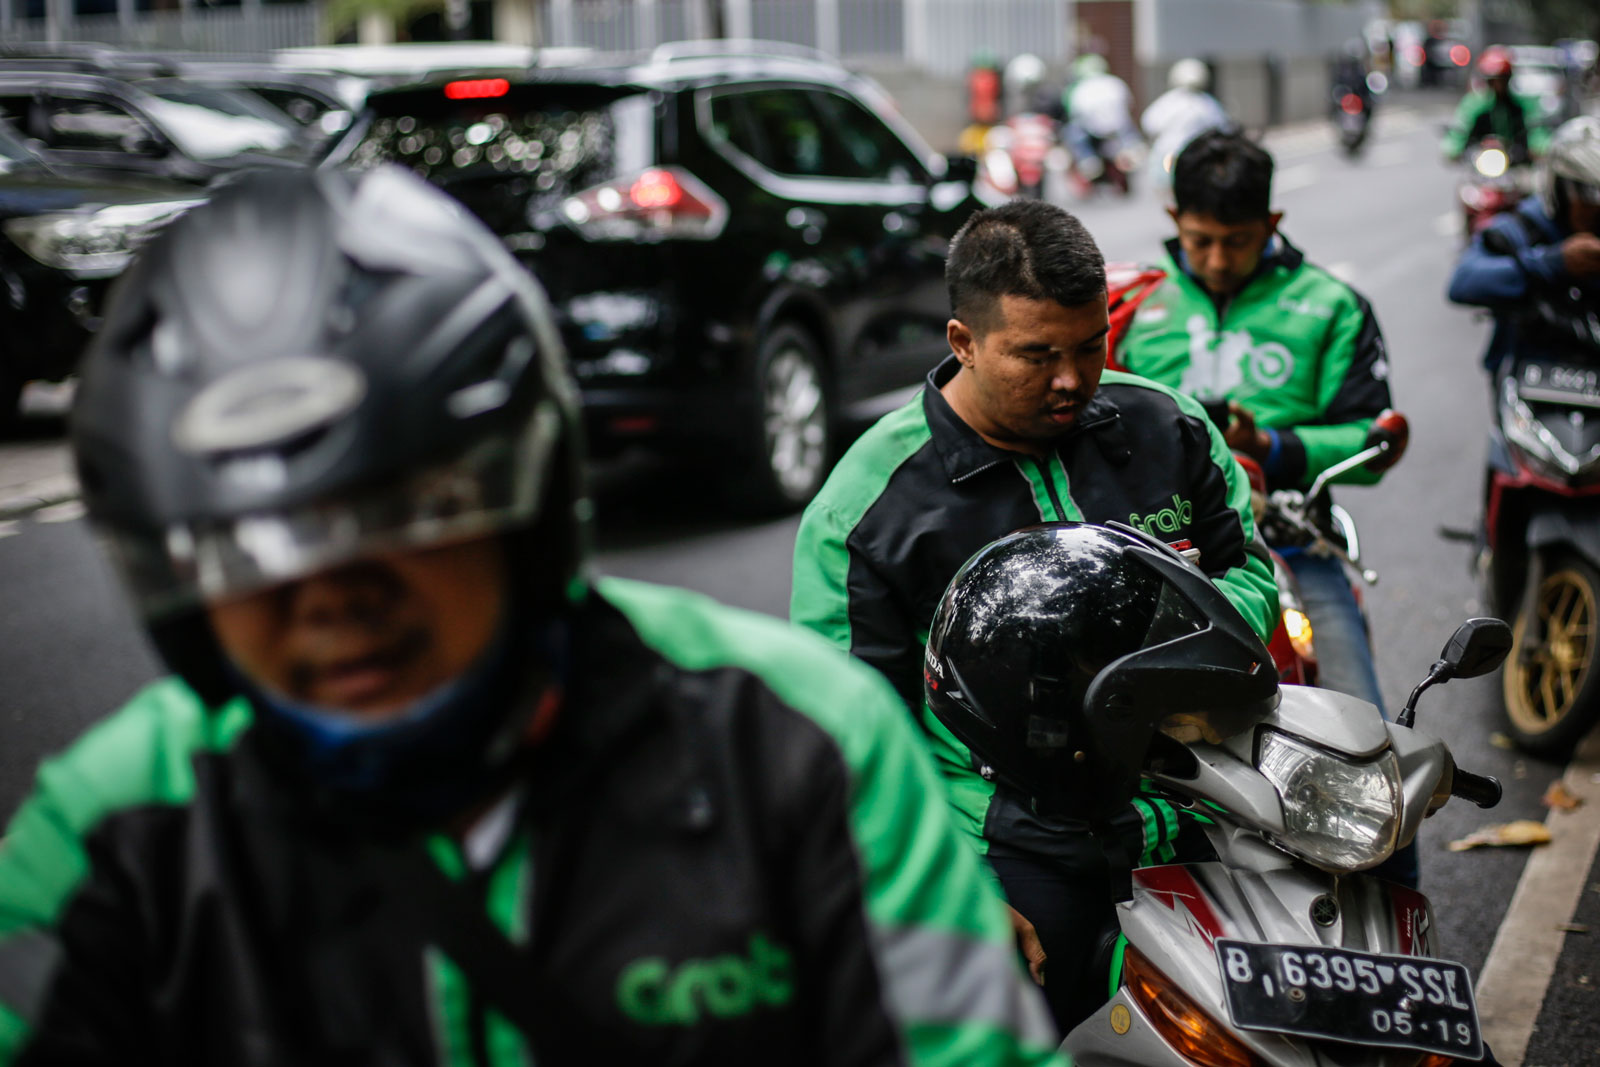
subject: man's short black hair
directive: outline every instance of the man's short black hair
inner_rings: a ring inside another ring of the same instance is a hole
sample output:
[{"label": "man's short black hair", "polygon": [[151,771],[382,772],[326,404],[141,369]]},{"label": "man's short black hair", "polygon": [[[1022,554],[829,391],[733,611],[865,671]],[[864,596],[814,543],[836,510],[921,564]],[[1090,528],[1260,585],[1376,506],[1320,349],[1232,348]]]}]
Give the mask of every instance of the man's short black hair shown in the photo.
[{"label": "man's short black hair", "polygon": [[1177,214],[1192,213],[1211,217],[1222,223],[1231,225],[1262,220],[1270,216],[1271,184],[1274,165],[1271,156],[1257,144],[1238,133],[1210,131],[1194,139],[1179,155],[1174,165],[1173,187]]},{"label": "man's short black hair", "polygon": [[1067,307],[1078,307],[1105,296],[1106,282],[1103,257],[1092,237],[1073,214],[1043,201],[1020,199],[974,213],[953,237],[944,270],[953,315],[978,335],[998,326],[1000,297],[1007,295],[1054,302]]}]

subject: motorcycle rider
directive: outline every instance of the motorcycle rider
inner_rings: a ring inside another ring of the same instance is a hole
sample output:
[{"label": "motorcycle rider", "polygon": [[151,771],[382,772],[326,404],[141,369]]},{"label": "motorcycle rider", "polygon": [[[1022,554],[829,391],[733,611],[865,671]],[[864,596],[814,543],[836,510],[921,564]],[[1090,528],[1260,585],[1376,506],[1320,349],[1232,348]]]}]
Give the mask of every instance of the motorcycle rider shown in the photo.
[{"label": "motorcycle rider", "polygon": [[1061,98],[1065,121],[1063,137],[1074,157],[1074,165],[1084,180],[1093,181],[1099,178],[1107,161],[1113,159],[1120,148],[1139,136],[1132,120],[1132,94],[1126,83],[1111,72],[1106,59],[1094,52],[1078,57],[1073,66],[1072,80],[1063,91]]},{"label": "motorcycle rider", "polygon": [[[1199,405],[1157,384],[1104,369],[1108,325],[1103,260],[1093,240],[1073,215],[1040,201],[1015,201],[973,214],[952,241],[945,269],[953,313],[946,330],[953,354],[932,371],[919,395],[875,424],[845,454],[802,517],[795,550],[791,617],[879,670],[921,716],[960,825],[988,859],[1016,914],[1020,938],[1036,972],[1042,955],[1054,961],[1045,993],[1064,1032],[1104,1000],[1103,990],[1080,971],[1109,913],[1108,864],[1082,819],[1038,817],[1028,796],[999,781],[923,708],[923,655],[929,623],[949,580],[974,551],[1001,534],[1046,520],[1124,521],[1199,554],[1199,565],[1260,634],[1269,632],[1278,597],[1266,553],[1256,538],[1247,480]],[[1155,806],[1140,806],[1134,852],[1152,853],[1169,844],[1172,828]]]},{"label": "motorcycle rider", "polygon": [[1447,160],[1458,161],[1471,148],[1484,138],[1495,137],[1505,146],[1508,158],[1513,165],[1524,164],[1543,153],[1549,138],[1549,130],[1538,122],[1539,110],[1537,101],[1511,89],[1514,67],[1510,52],[1502,46],[1491,46],[1481,54],[1477,71],[1485,80],[1485,88],[1471,90],[1461,101],[1455,118],[1442,143],[1442,151]]},{"label": "motorcycle rider", "polygon": [[[1168,208],[1179,234],[1167,243],[1163,264],[1168,277],[1135,315],[1118,355],[1124,368],[1200,399],[1228,401],[1227,444],[1261,463],[1271,488],[1303,488],[1324,470],[1364,449],[1372,420],[1390,405],[1387,356],[1381,332],[1369,303],[1351,287],[1310,262],[1278,232],[1283,213],[1271,210],[1272,157],[1240,133],[1210,132],[1194,140],[1178,158],[1174,172],[1174,206]],[[1383,707],[1366,625],[1340,560],[1290,546],[1276,546],[1296,576],[1316,638],[1321,684]],[[1414,847],[1390,861],[1386,874],[1414,886],[1417,878]],[[1361,469],[1343,480],[1371,485],[1380,476]]]},{"label": "motorcycle rider", "polygon": [[937,801],[939,786],[890,688],[809,636],[676,590],[593,578],[587,560],[579,414],[549,302],[493,236],[442,193],[394,167],[362,173],[274,172],[244,178],[161,234],[123,277],[84,369],[73,418],[74,447],[89,513],[110,541],[154,643],[173,671],[46,766],[0,847],[0,1063],[472,1064],[583,1063],[1013,1063],[1054,1061],[1048,1016],[1016,964],[1005,914]]},{"label": "motorcycle rider", "polygon": [[1495,312],[1494,330],[1484,356],[1485,368],[1494,373],[1515,350],[1518,339],[1518,314],[1526,297],[1534,290],[1555,295],[1577,289],[1589,307],[1600,307],[1600,119],[1584,116],[1567,121],[1553,135],[1537,173],[1537,196],[1524,199],[1514,211],[1498,215],[1465,249],[1452,274],[1447,294],[1452,302],[1489,308]]},{"label": "motorcycle rider", "polygon": [[1153,143],[1150,155],[1151,175],[1167,185],[1176,157],[1191,140],[1208,130],[1230,128],[1231,121],[1221,104],[1209,93],[1210,73],[1203,61],[1191,57],[1178,60],[1171,66],[1168,76],[1169,89],[1146,108],[1141,118],[1141,126],[1145,135]]}]

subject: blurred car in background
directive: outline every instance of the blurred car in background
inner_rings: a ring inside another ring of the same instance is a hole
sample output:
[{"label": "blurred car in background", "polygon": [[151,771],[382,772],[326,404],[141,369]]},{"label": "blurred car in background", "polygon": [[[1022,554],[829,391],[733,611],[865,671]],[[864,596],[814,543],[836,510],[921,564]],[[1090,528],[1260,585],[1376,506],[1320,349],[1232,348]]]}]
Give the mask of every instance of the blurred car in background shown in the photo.
[{"label": "blurred car in background", "polygon": [[262,100],[244,94],[187,83],[184,79],[98,73],[14,58],[0,60],[0,116],[32,142],[39,157],[53,166],[113,169],[203,184],[223,174],[251,165],[302,165],[310,156],[310,147],[301,139],[297,123]]},{"label": "blurred car in background", "polygon": [[951,162],[934,152],[896,112],[878,85],[809,50],[744,43],[732,49],[706,43],[663,46],[652,55],[533,70],[520,77],[473,77],[379,92],[322,165],[360,167],[397,162],[447,190],[488,223],[538,276],[552,297],[582,392],[593,446],[602,453],[638,443],[711,455],[732,471],[737,503],[753,511],[799,507],[821,486],[844,430],[902,401],[946,351],[943,261],[949,238],[974,208],[971,161]]},{"label": "blurred car in background", "polygon": [[121,174],[61,173],[52,170],[11,131],[0,124],[0,427],[16,418],[22,387],[31,379],[60,380],[71,374],[88,336],[98,325],[104,286],[124,268],[138,244],[202,199],[192,186]]}]

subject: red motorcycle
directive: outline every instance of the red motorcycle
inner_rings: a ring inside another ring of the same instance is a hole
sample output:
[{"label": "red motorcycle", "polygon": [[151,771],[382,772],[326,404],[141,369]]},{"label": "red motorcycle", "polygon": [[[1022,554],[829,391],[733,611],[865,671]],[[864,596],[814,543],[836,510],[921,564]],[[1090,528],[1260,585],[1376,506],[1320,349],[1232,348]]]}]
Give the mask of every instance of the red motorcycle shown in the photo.
[{"label": "red motorcycle", "polygon": [[1010,117],[1002,124],[991,127],[985,135],[979,162],[979,180],[1002,198],[1017,196],[1039,198],[1043,196],[1046,176],[1052,164],[1052,153],[1061,154],[1056,121],[1043,113],[1025,112]]},{"label": "red motorcycle", "polygon": [[1491,436],[1480,567],[1495,614],[1513,622],[1513,646],[1502,675],[1509,732],[1523,750],[1542,757],[1565,758],[1600,718],[1600,492],[1600,326],[1594,309],[1568,294],[1540,295],[1526,300],[1518,330],[1519,350],[1498,377],[1498,420]]},{"label": "red motorcycle", "polygon": [[1468,150],[1466,167],[1458,186],[1458,200],[1463,216],[1463,235],[1468,240],[1487,225],[1498,214],[1514,209],[1531,191],[1530,169],[1525,162],[1517,162],[1498,139],[1490,137],[1482,140]]}]

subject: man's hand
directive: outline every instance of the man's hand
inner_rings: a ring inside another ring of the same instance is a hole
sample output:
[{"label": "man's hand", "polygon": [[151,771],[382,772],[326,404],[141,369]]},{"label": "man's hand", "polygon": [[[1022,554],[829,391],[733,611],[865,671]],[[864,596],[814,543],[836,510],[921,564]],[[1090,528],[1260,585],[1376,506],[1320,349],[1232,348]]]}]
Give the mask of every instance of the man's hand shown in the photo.
[{"label": "man's hand", "polygon": [[1561,244],[1561,254],[1564,267],[1569,274],[1576,278],[1586,278],[1600,275],[1600,237],[1588,232],[1579,232],[1565,239]]},{"label": "man's hand", "polygon": [[1016,937],[1019,949],[1027,962],[1029,972],[1035,982],[1041,987],[1045,984],[1044,971],[1046,960],[1046,954],[1033,924],[1008,904],[1007,908]]},{"label": "man's hand", "polygon": [[1225,441],[1231,449],[1245,453],[1259,462],[1264,463],[1271,447],[1271,438],[1263,431],[1258,429],[1250,412],[1235,402],[1229,401],[1230,422],[1224,434]]}]

